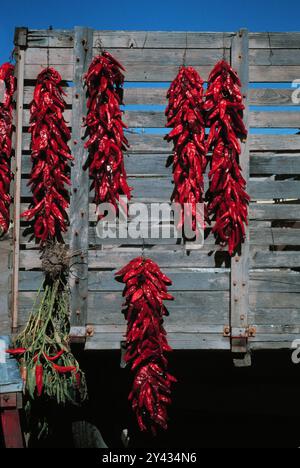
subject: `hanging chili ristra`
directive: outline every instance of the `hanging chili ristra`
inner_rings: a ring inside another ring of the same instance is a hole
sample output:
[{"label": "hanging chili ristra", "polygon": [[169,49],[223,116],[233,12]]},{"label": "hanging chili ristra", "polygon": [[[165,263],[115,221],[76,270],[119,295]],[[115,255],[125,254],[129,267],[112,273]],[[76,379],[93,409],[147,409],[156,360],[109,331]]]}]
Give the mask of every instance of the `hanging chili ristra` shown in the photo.
[{"label": "hanging chili ristra", "polygon": [[[167,127],[173,127],[173,130],[164,138],[168,141],[173,141],[174,147],[174,152],[173,156],[169,158],[167,165],[170,165],[173,161],[173,177],[175,186],[171,199],[174,202],[180,203],[183,209],[184,204],[190,204],[184,208],[191,210],[186,214],[191,221],[191,228],[195,234],[197,231],[197,204],[203,203],[204,185],[204,179],[203,175],[207,166],[205,136],[205,124],[203,116],[203,81],[194,68],[182,66],[176,78],[172,83],[167,95],[169,102],[165,113],[167,117]],[[182,227],[184,223],[184,213],[182,208],[180,222],[178,227]]]},{"label": "hanging chili ristra", "polygon": [[89,152],[89,156],[84,168],[89,170],[92,181],[91,190],[94,190],[94,202],[97,206],[102,203],[110,203],[115,207],[117,215],[119,211],[118,201],[121,205],[120,196],[126,196],[130,201],[132,189],[127,185],[127,177],[122,152],[127,150],[129,145],[124,133],[126,126],[122,120],[122,113],[120,106],[123,102],[123,90],[124,76],[122,72],[123,66],[107,52],[103,52],[102,54],[94,58],[85,77],[88,99],[87,103],[88,111],[85,124],[89,138],[85,145]]},{"label": "hanging chili ristra", "polygon": [[123,312],[128,323],[127,327],[126,342],[127,347],[125,356],[125,360],[134,372],[133,387],[129,396],[129,400],[136,415],[139,426],[142,431],[151,430],[154,435],[159,426],[167,430],[167,407],[171,402],[170,394],[172,382],[176,382],[175,378],[166,371],[168,362],[165,354],[172,350],[167,342],[166,332],[163,326],[163,317],[169,313],[163,303],[164,300],[173,300],[173,296],[167,293],[167,286],[172,284],[171,280],[166,276],[152,260],[138,257],[116,274],[117,280],[126,284],[123,294],[125,301]]},{"label": "hanging chili ristra", "polygon": [[14,76],[14,66],[9,63],[5,63],[0,68],[0,86],[2,83],[3,95],[0,104],[0,237],[8,231],[10,220],[10,206],[11,202],[10,189],[10,184],[12,179],[11,166],[12,145],[13,123],[13,98],[16,88],[16,79]]},{"label": "hanging chili ristra", "polygon": [[241,151],[239,140],[247,138],[247,131],[243,122],[243,114],[244,106],[242,102],[241,83],[236,73],[226,61],[219,61],[209,76],[208,87],[205,97],[204,109],[206,113],[206,122],[210,129],[207,144],[208,150],[212,150],[209,176],[210,182],[209,189],[207,193],[208,211],[215,223],[212,229],[215,235],[217,242],[224,246],[228,245],[229,254],[233,255],[245,238],[245,224],[248,224],[248,206],[250,198],[246,191],[246,182],[242,175],[239,163],[239,158]]},{"label": "hanging chili ristra", "polygon": [[32,221],[31,228],[25,232],[30,233],[41,246],[47,241],[56,241],[63,242],[63,235],[66,231],[69,222],[66,210],[69,206],[69,192],[67,188],[70,184],[70,170],[69,163],[73,158],[67,143],[71,137],[70,131],[66,124],[63,113],[66,108],[66,103],[63,96],[65,95],[61,86],[62,79],[59,73],[52,68],[47,68],[38,75],[33,100],[30,107],[31,158],[33,163],[29,183],[33,197],[30,209],[24,212],[21,216]]}]

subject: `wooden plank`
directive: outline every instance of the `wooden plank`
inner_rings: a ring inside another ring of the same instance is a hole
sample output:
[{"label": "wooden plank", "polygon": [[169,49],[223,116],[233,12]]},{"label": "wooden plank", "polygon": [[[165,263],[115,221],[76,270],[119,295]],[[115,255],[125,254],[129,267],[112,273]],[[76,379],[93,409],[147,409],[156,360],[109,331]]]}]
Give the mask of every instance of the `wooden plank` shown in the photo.
[{"label": "wooden plank", "polygon": [[[250,229],[250,245],[261,246],[294,246],[300,246],[300,229],[288,228],[276,228],[260,226],[261,222],[259,222],[257,226],[253,227],[251,222]],[[122,245],[135,245],[141,241],[130,237],[123,239],[116,238],[104,239],[98,237],[97,230],[95,226],[89,226],[89,243],[90,247],[95,247],[105,245],[115,246]],[[177,244],[177,239],[171,226],[169,227],[170,238],[162,238],[162,229],[156,237],[151,237],[151,228],[154,227],[148,224],[144,226],[146,230],[147,236],[144,235],[143,240],[146,246],[160,245],[172,246],[172,248],[178,250],[182,249],[182,245]],[[32,248],[36,248],[35,240],[30,241],[28,238],[23,236],[24,230],[27,228],[22,226],[20,236],[20,244]],[[205,240],[205,246],[215,250],[215,238],[211,233]],[[70,236],[68,232],[64,237],[64,241],[69,245]]]},{"label": "wooden plank", "polygon": [[[175,350],[229,350],[229,340],[217,334],[205,334],[207,335],[190,333],[183,334],[175,333],[170,333],[168,336],[168,341],[171,347]],[[85,345],[85,350],[111,350],[113,349],[120,350],[120,341],[124,341],[124,337],[122,333],[98,333],[92,338],[88,338]]]},{"label": "wooden plank", "polygon": [[258,341],[252,342],[252,340],[249,340],[249,347],[252,351],[273,350],[286,350],[286,349],[290,350],[292,341],[289,338],[289,336],[283,335],[283,340],[281,341],[266,341],[264,340],[264,336],[261,336],[261,341]]},{"label": "wooden plank", "polygon": [[288,154],[257,153],[255,154],[251,154],[250,159],[250,174],[262,175],[267,174],[278,174],[276,175],[285,174],[290,174],[291,175],[300,174],[300,153],[296,155]]},{"label": "wooden plank", "polygon": [[[126,69],[131,65],[139,64],[145,67],[158,64],[169,65],[174,65],[178,66],[183,63],[183,57],[186,49],[167,49],[169,48],[160,49],[125,48],[127,49],[114,49],[110,51],[117,60],[124,64]],[[215,49],[202,49],[200,54],[198,49],[189,48],[186,52],[186,64],[190,66],[195,66],[208,65],[212,66],[218,61],[222,59],[224,53],[223,48]],[[61,65],[66,64],[73,63],[74,57],[72,50],[63,48],[53,48],[49,50],[49,60],[51,64],[57,64]],[[36,65],[47,62],[47,49],[43,48],[30,48],[26,60],[26,64],[31,65]],[[225,56],[226,60],[230,60],[230,48],[225,49]],[[99,49],[93,48],[93,56],[99,55]]]},{"label": "wooden plank", "polygon": [[292,50],[288,48],[270,49],[270,47],[262,49],[249,49],[249,61],[250,65],[281,66],[292,66],[299,65],[300,61],[300,40],[299,42],[299,49]]},{"label": "wooden plank", "polygon": [[[249,229],[247,226],[245,240],[240,252],[233,257],[231,263],[231,280],[230,303],[230,324],[231,328],[246,328],[248,324],[249,296],[249,260],[250,256],[249,245]],[[244,29],[239,31],[233,39],[232,46],[232,65],[239,75],[242,85],[241,90],[242,94],[246,96],[244,100],[245,109],[244,112],[244,125],[249,132],[249,113],[247,95],[249,80],[249,39],[247,30]],[[248,184],[249,180],[249,160],[250,156],[249,141],[247,137],[246,141],[241,143],[241,167],[243,176]],[[247,347],[240,345],[239,341],[233,337],[231,340],[231,350],[233,353],[240,352],[247,352]]]},{"label": "wooden plank", "polygon": [[56,48],[50,47],[48,48],[43,48],[29,47],[27,52],[26,57],[25,65],[39,65],[42,63],[48,63],[48,57],[50,62],[51,66],[62,65],[68,65],[66,64],[73,65],[74,63],[74,49],[54,47]]},{"label": "wooden plank", "polygon": [[[174,284],[168,288],[172,291],[203,291],[207,290],[212,291],[225,291],[229,289],[229,272],[224,269],[182,269],[168,269],[164,269],[171,278]],[[300,293],[300,273],[286,271],[250,270],[250,292],[265,293]],[[112,271],[89,271],[89,291],[104,291],[109,292],[124,290],[124,285],[116,281]],[[42,272],[36,271],[20,271],[19,291],[33,291],[37,290],[41,287],[43,280]]]},{"label": "wooden plank", "polygon": [[[126,69],[126,81],[133,82],[138,82],[142,81],[149,82],[168,82],[172,81],[178,72],[178,65],[151,65],[146,68],[144,64],[136,64],[128,65]],[[253,66],[252,64],[249,68],[251,82],[276,82],[291,82],[300,76],[300,66]],[[25,80],[35,80],[38,74],[47,66],[47,62],[34,65],[27,65],[25,71]],[[58,65],[55,67],[62,76],[63,80],[72,81],[72,71],[73,67],[70,63],[65,65]],[[202,65],[193,67],[206,82],[211,71],[211,66]]]},{"label": "wooden plank", "polygon": [[250,227],[250,244],[259,245],[300,245],[300,229],[279,228],[275,228],[271,227],[269,228],[261,229],[257,227],[251,229],[251,224]]},{"label": "wooden plank", "polygon": [[30,29],[28,32],[28,47],[62,47],[73,48],[74,42],[74,31],[72,30],[55,29],[51,30],[47,29],[48,30],[40,30]]},{"label": "wooden plank", "polygon": [[[232,38],[235,33],[229,32],[192,32],[170,31],[114,31],[100,30],[94,32],[94,46],[97,47],[101,44],[103,48],[178,48],[186,48],[186,46],[196,48],[217,48],[230,47]],[[296,32],[251,32],[249,35],[249,45],[250,49],[255,49],[259,48],[266,49],[272,47],[272,49],[299,49],[300,39],[300,33]],[[73,30],[38,30],[30,29],[28,32],[28,45],[31,47],[47,47],[48,43],[48,36],[50,36],[50,47],[73,47]]]},{"label": "wooden plank", "polygon": [[[274,180],[264,177],[259,180],[255,179],[251,179],[249,182],[249,193],[252,200],[288,199],[295,199],[299,198],[300,190],[300,181],[290,180],[278,181],[280,180]],[[135,200],[144,200],[148,202],[152,201],[169,201],[173,190],[173,186],[172,179],[168,177],[128,177],[129,186],[133,187],[133,196]],[[21,196],[27,198],[31,196],[30,188],[27,185],[28,181],[26,179],[22,179]]]},{"label": "wooden plank", "polygon": [[[151,64],[145,68],[144,64],[129,64],[126,68],[126,81],[131,82],[168,82],[172,81],[178,72],[178,64],[174,65]],[[250,82],[291,82],[300,76],[300,66],[249,66]],[[47,66],[47,62],[37,64],[27,65],[25,69],[25,79],[30,80],[34,80],[41,71]],[[55,67],[62,76],[65,81],[72,81],[72,64],[59,64]],[[212,67],[204,65],[194,67],[206,82]]]},{"label": "wooden plank", "polygon": [[[287,106],[295,106],[292,100],[292,89],[282,89],[258,88],[252,89],[251,87],[248,91],[249,104],[257,106],[278,106],[282,105]],[[142,88],[138,87],[124,88],[124,99],[125,105],[166,105],[166,98],[167,88],[163,87]],[[24,104],[27,105],[31,102],[33,96],[34,86],[25,86],[24,93]],[[68,105],[72,104],[72,88],[63,88],[67,94],[65,98]]]},{"label": "wooden plank", "polygon": [[293,106],[295,105],[292,100],[292,94],[293,90],[291,88],[287,89],[283,89],[277,88],[279,89],[261,88],[257,88],[253,89],[248,90],[249,101],[249,105],[262,106],[278,106],[282,105],[287,106]]},{"label": "wooden plank", "polygon": [[[229,266],[227,252],[218,251],[210,253],[204,250],[196,251],[191,251],[189,255],[183,250],[157,250],[149,249],[149,255],[153,260],[159,263],[162,268],[197,268],[214,267],[221,268]],[[276,251],[272,252],[253,248],[251,251],[251,261],[250,263],[252,268],[298,268],[300,264],[300,251]],[[142,249],[138,248],[129,251],[122,249],[110,251],[89,250],[89,269],[113,269],[120,268],[137,256],[141,255]],[[41,268],[38,250],[24,250],[20,252],[20,268],[28,270]]]},{"label": "wooden plank", "polygon": [[[197,251],[199,252],[193,251],[189,257],[183,248],[181,251],[172,251],[164,252],[151,250],[149,253],[152,259],[160,264],[161,268],[201,267],[215,267],[216,265],[215,255],[208,256],[207,252]],[[135,257],[141,254],[141,249],[136,249],[131,252],[113,251],[108,252],[96,250],[89,250],[89,268],[92,269],[113,269],[120,268],[123,266]],[[20,268],[29,270],[32,269],[40,268],[39,252],[34,250],[25,250],[20,252]],[[228,256],[224,253],[224,261],[222,251],[217,255],[218,267],[228,267]]]},{"label": "wooden plank", "polygon": [[[34,86],[29,86],[27,84],[24,88],[24,105],[27,106],[30,104],[33,98],[34,88]],[[64,98],[68,106],[72,105],[73,95],[73,88],[71,87],[65,87],[64,85],[63,89],[66,94],[66,96],[64,96]]]},{"label": "wooden plank", "polygon": [[[262,128],[269,128],[273,127],[280,128],[299,128],[300,114],[299,112],[250,112],[250,123],[251,127]],[[129,128],[164,128],[166,123],[164,112],[152,111],[125,111],[124,116],[124,121]],[[24,120],[23,124],[25,127],[29,126],[30,114],[29,109],[25,109],[23,119]],[[64,117],[67,123],[71,125],[72,111],[67,109],[64,113]]]},{"label": "wooden plank", "polygon": [[106,31],[94,31],[94,47],[99,47],[100,44],[103,48],[141,48],[145,49],[150,48],[179,48],[183,49],[188,48],[198,48],[202,49],[209,48],[230,48],[232,33],[189,32],[165,31]]},{"label": "wooden plank", "polygon": [[[36,80],[37,77],[42,70],[48,66],[47,61],[44,62],[39,64],[33,65],[26,65],[25,70],[24,76],[25,80]],[[55,64],[55,69],[59,72],[62,77],[63,80],[68,81],[72,81],[73,79],[73,64],[57,64],[56,66]],[[51,62],[49,65],[52,66]]]},{"label": "wooden plank", "polygon": [[295,205],[289,204],[273,204],[255,203],[251,203],[249,215],[250,219],[255,220],[293,220],[295,221],[300,220],[300,206],[296,204]]},{"label": "wooden plank", "polygon": [[285,48],[292,49],[299,49],[300,45],[300,32],[251,32],[250,35],[250,48],[264,48],[281,49]]},{"label": "wooden plank", "polygon": [[278,293],[274,292],[262,292],[256,293],[251,292],[249,296],[250,304],[250,308],[272,308],[275,304],[279,308],[286,308],[290,309],[299,307],[300,293],[288,292],[282,292]]},{"label": "wooden plank", "polygon": [[271,127],[280,128],[299,128],[300,124],[300,112],[296,111],[295,112],[289,111],[285,112],[281,111],[280,112],[274,111],[267,111],[269,112],[261,111],[252,111],[250,114],[250,126],[255,128],[273,128]]},{"label": "wooden plank", "polygon": [[86,115],[86,102],[85,95],[82,90],[83,86],[83,75],[87,70],[91,60],[92,54],[92,47],[93,33],[91,29],[86,28],[76,27],[74,39],[74,54],[75,58],[74,73],[74,87],[72,121],[72,153],[74,157],[74,162],[71,169],[72,194],[70,206],[70,251],[73,263],[72,270],[72,274],[69,278],[70,289],[71,325],[76,326],[85,326],[87,315],[88,277],[88,267],[87,260],[89,243],[88,239],[89,207],[89,175],[87,171],[83,171],[82,168],[87,156],[83,141],[84,131],[81,116]]},{"label": "wooden plank", "polygon": [[[257,153],[252,153],[250,156],[250,174],[259,175],[281,174],[290,175],[300,174],[300,151],[297,155],[291,154]],[[171,176],[171,169],[166,167],[167,155],[158,153],[148,154],[130,154],[130,150],[125,157],[125,165],[128,176],[140,176],[144,175],[151,176]],[[32,163],[30,155],[23,154],[22,159],[22,175],[30,175]]]},{"label": "wooden plank", "polygon": [[290,199],[294,198],[298,200],[300,192],[300,181],[296,181],[292,179],[283,181],[276,180],[272,180],[268,178],[262,178],[258,179],[251,179],[249,182],[249,192],[252,200],[266,200],[276,198]]},{"label": "wooden plank", "polygon": [[[273,151],[278,152],[295,151],[299,152],[300,146],[300,135],[281,135],[253,134],[249,136],[250,148],[251,152],[262,152],[260,151],[271,152]],[[160,153],[169,154],[172,149],[172,144],[168,143],[163,139],[163,135],[151,134],[133,133],[127,131],[126,134],[130,144],[130,154],[137,153]],[[26,131],[23,135],[23,150],[27,152],[30,148],[30,136]]]},{"label": "wooden plank", "polygon": [[[300,221],[300,209],[299,204],[295,204],[285,203],[281,204],[269,203],[250,203],[249,217],[252,222],[256,221],[260,222],[263,220],[271,220]],[[96,210],[94,204],[89,204],[89,215],[90,221],[96,221]],[[25,211],[29,205],[28,203],[21,203],[21,212]]]},{"label": "wooden plank", "polygon": [[264,325],[268,324],[280,326],[284,326],[288,325],[292,326],[300,323],[300,309],[298,308],[288,309],[290,308],[263,308],[251,308],[249,314],[249,322],[256,325]]},{"label": "wooden plank", "polygon": [[[219,324],[211,324],[213,325],[199,323],[191,324],[192,323],[185,324],[183,331],[181,323],[171,322],[171,314],[165,321],[165,323],[168,333],[193,333],[197,334],[200,333],[205,334],[209,334],[214,333],[222,335],[223,333],[223,326]],[[124,327],[126,331],[126,326],[124,323],[124,316],[119,324],[98,324],[94,326],[94,331],[96,334],[101,333],[124,333]]]},{"label": "wooden plank", "polygon": [[279,268],[283,267],[294,268],[298,268],[300,264],[300,251],[280,251],[274,252],[266,251],[257,251],[259,250],[253,252],[252,257],[252,265],[258,268]]},{"label": "wooden plank", "polygon": [[[224,291],[229,289],[229,274],[227,270],[201,269],[169,269],[165,270],[172,278],[173,284],[169,289],[172,291],[187,291],[201,290]],[[115,280],[113,272],[109,271],[90,271],[88,277],[90,291],[122,291],[125,286]],[[41,286],[43,279],[42,273],[38,271],[20,271],[20,291],[35,291]]]},{"label": "wooden plank", "polygon": [[[12,329],[15,333],[18,328],[18,294],[19,272],[20,239],[20,213],[21,191],[22,158],[22,132],[23,104],[25,56],[26,55],[25,46],[18,46],[16,51],[17,63],[16,75],[17,79],[16,125],[15,154],[15,167],[14,190],[14,207],[13,220],[14,224],[13,233],[13,255],[12,292]],[[21,28],[18,32],[17,42],[19,37],[24,35],[24,32]]]},{"label": "wooden plank", "polygon": [[[300,273],[292,271],[266,270],[251,270],[250,273],[250,292],[264,293],[267,292],[275,292],[277,293],[282,292],[288,293],[286,292],[299,293],[300,291]],[[277,303],[273,303],[272,307],[277,307]]]}]

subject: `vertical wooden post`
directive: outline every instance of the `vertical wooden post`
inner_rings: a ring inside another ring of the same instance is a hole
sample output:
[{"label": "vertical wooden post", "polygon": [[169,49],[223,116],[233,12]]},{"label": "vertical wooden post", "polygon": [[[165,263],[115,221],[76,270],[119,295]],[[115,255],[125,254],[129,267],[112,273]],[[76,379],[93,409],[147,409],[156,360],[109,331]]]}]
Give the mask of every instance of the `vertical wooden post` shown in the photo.
[{"label": "vertical wooden post", "polygon": [[18,297],[19,275],[19,263],[20,241],[20,218],[21,196],[21,184],[22,162],[22,142],[23,120],[23,108],[24,86],[25,50],[27,46],[27,29],[23,28],[18,28],[15,35],[16,57],[17,64],[16,67],[17,87],[16,110],[16,124],[15,147],[15,168],[14,191],[13,234],[13,259],[12,288],[12,331],[16,332],[18,328]]},{"label": "vertical wooden post", "polygon": [[73,255],[70,279],[71,297],[71,322],[73,329],[72,335],[84,335],[84,331],[79,329],[86,326],[87,312],[88,280],[88,248],[89,244],[88,235],[89,211],[89,175],[88,171],[83,171],[83,167],[86,157],[86,152],[84,148],[84,142],[82,138],[84,134],[83,122],[82,117],[86,115],[86,98],[83,86],[83,76],[86,71],[92,59],[93,37],[93,30],[86,28],[76,27],[74,37],[74,79],[72,114],[72,153],[74,157],[74,163],[71,171],[72,191],[70,210],[70,250]]},{"label": "vertical wooden post", "polygon": [[[231,267],[231,333],[232,337],[231,342],[231,348],[233,353],[247,353],[247,335],[248,321],[249,299],[249,230],[247,227],[245,243],[242,246],[241,256],[237,255],[232,258]],[[233,39],[231,55],[232,57],[232,66],[238,73],[242,83],[242,91],[244,98],[245,109],[244,114],[244,124],[249,131],[248,84],[249,86],[249,44],[248,31],[242,28]],[[249,181],[249,135],[247,140],[241,144],[242,150],[240,159],[243,175],[247,182]],[[249,360],[245,360],[245,365],[250,364]]]}]

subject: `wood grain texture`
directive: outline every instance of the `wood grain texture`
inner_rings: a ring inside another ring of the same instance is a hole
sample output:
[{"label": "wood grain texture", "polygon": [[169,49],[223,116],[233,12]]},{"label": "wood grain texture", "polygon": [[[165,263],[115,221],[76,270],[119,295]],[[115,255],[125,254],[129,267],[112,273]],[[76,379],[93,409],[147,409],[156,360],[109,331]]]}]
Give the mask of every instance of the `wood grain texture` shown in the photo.
[{"label": "wood grain texture", "polygon": [[[249,88],[248,93],[249,105],[262,106],[295,106],[292,100],[292,93],[295,89],[257,88]],[[125,105],[166,105],[166,98],[167,88],[161,87],[142,88],[137,86],[138,87],[128,88],[124,88],[124,101]],[[33,97],[34,86],[25,86],[24,93],[24,104],[28,106]],[[68,105],[72,105],[72,98],[73,92],[71,87],[65,87],[64,89],[67,94],[65,98]]]},{"label": "wood grain texture", "polygon": [[[279,175],[283,174],[288,175],[296,175],[300,174],[300,149],[298,154],[287,154],[265,153],[251,153],[250,158],[250,174],[257,175],[267,175],[274,174]],[[128,176],[152,176],[165,177],[170,176],[170,169],[166,167],[167,155],[159,153],[147,154],[130,154],[130,150],[124,158],[126,169]],[[32,164],[30,156],[25,153],[22,157],[22,174],[28,176],[30,173]]]},{"label": "wood grain texture", "polygon": [[[174,65],[151,64],[147,67],[143,64],[138,63],[136,64],[129,64],[126,69],[126,81],[131,82],[171,82],[178,71],[178,64]],[[272,66],[268,65],[262,66],[250,65],[249,70],[251,82],[291,82],[300,76],[300,66]],[[27,64],[25,71],[25,80],[35,80],[37,76],[47,64],[47,62],[36,64]],[[56,69],[62,76],[64,81],[72,81],[73,77],[73,64],[56,64]],[[212,67],[208,65],[203,65],[194,67],[206,82]]]},{"label": "wood grain texture", "polygon": [[[230,266],[226,253],[217,251],[210,254],[206,251],[193,251],[188,255],[186,251],[174,250],[157,250],[150,250],[149,254],[153,260],[159,263],[162,268],[215,268],[213,267],[221,268]],[[251,250],[250,264],[252,268],[299,268],[300,260],[300,251],[276,251],[272,252],[254,247]],[[142,253],[142,248],[137,248],[129,251],[122,249],[112,251],[92,250],[89,251],[89,269],[109,269],[113,270],[123,266],[134,258]],[[41,267],[39,256],[39,252],[35,250],[24,250],[20,252],[20,268],[25,270],[38,269]]]},{"label": "wood grain texture", "polygon": [[[230,300],[230,324],[231,328],[246,328],[248,324],[249,296],[249,272],[250,256],[249,229],[246,225],[246,230],[245,241],[241,247],[241,251],[232,258],[231,263],[231,277]],[[244,103],[245,108],[243,118],[246,130],[249,132],[249,112],[247,96],[246,95],[249,83],[249,39],[247,30],[240,30],[233,39],[232,48],[232,66],[237,72],[242,84],[241,90],[242,94],[246,96]],[[243,176],[247,184],[247,191],[249,190],[248,186],[249,180],[249,161],[250,157],[249,140],[247,137],[246,141],[241,143],[241,150],[240,163]],[[247,352],[247,346],[242,347],[233,337],[231,340],[231,352]]]},{"label": "wood grain texture", "polygon": [[88,172],[81,170],[86,159],[87,155],[82,138],[84,133],[82,125],[82,116],[86,114],[86,102],[85,95],[83,91],[83,75],[87,70],[91,60],[92,54],[92,29],[75,27],[74,48],[75,63],[74,68],[74,85],[73,104],[72,127],[72,153],[74,160],[71,170],[72,196],[70,206],[70,250],[73,262],[72,273],[69,278],[71,298],[70,300],[71,312],[71,324],[75,326],[85,326],[87,314],[88,276],[88,266],[87,262],[89,243],[88,239],[89,207],[89,177]]},{"label": "wood grain texture", "polygon": [[[290,180],[286,180],[282,181],[278,180],[273,180],[266,177],[261,177],[259,181],[257,178],[250,179],[248,190],[252,200],[271,200],[276,198],[281,199],[298,199],[300,192],[300,181]],[[169,177],[137,177],[128,177],[129,186],[133,187],[133,200],[146,201],[156,201],[169,202],[173,189],[172,179]],[[21,186],[21,196],[25,198],[30,198],[31,193],[26,179],[22,179]]]},{"label": "wood grain texture", "polygon": [[[12,331],[17,331],[18,327],[18,294],[19,272],[20,238],[20,210],[21,198],[22,152],[22,139],[23,117],[23,98],[24,86],[25,60],[26,52],[24,46],[18,46],[16,50],[17,61],[16,70],[17,85],[16,96],[16,126],[15,149],[15,171],[13,195],[14,199],[13,224],[13,235],[12,286],[12,299],[11,304],[12,326]],[[24,37],[24,30],[20,29],[18,32],[17,42]]]},{"label": "wood grain texture", "polygon": [[[217,48],[230,47],[234,32],[207,32],[137,31],[115,31],[99,30],[94,32],[94,47],[99,47],[100,43],[103,48],[184,48],[187,46],[191,48]],[[300,41],[300,32],[249,32],[249,45],[250,49],[287,49],[299,49]],[[73,47],[74,32],[71,30],[38,30],[30,29],[28,32],[28,46],[33,47],[47,47],[48,43],[48,37],[50,37],[50,47]]]},{"label": "wood grain texture", "polygon": [[[250,152],[284,152],[291,151],[299,153],[300,145],[300,135],[284,135],[252,134],[249,136]],[[168,143],[163,139],[163,135],[126,132],[130,145],[130,154],[137,153],[159,153],[170,154],[172,151],[172,145]],[[26,131],[22,138],[24,152],[30,150],[30,136]]]}]

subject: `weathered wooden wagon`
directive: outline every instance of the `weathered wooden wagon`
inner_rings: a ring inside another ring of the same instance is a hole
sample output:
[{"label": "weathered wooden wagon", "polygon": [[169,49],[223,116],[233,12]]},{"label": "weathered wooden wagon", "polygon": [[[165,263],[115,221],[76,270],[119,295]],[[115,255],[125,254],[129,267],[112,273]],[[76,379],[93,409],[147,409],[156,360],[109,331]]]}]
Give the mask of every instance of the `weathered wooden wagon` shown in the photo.
[{"label": "weathered wooden wagon", "polygon": [[[87,112],[83,76],[93,56],[103,48],[114,54],[126,67],[125,106],[124,118],[129,127],[128,137],[131,146],[124,161],[134,190],[134,201],[169,201],[172,190],[172,175],[164,164],[172,148],[164,141],[161,130],[165,124],[166,84],[172,80],[183,62],[196,68],[205,80],[216,62],[224,56],[241,75],[246,105],[245,119],[250,129],[250,136],[243,148],[242,165],[249,182],[248,189],[251,196],[249,235],[240,255],[231,259],[215,245],[212,234],[207,238],[202,249],[193,250],[172,240],[144,238],[145,254],[158,262],[175,283],[172,288],[176,300],[171,305],[166,324],[171,345],[178,350],[231,350],[246,356],[249,350],[290,348],[292,343],[300,334],[300,135],[296,133],[300,126],[299,98],[291,83],[300,77],[300,33],[248,33],[247,29],[232,33],[101,31],[78,27],[73,30],[37,30],[17,29],[15,38],[18,86],[17,90],[14,199],[14,231],[9,264],[9,287],[4,286],[3,295],[8,297],[8,309],[2,303],[2,323],[8,322],[4,315],[8,310],[13,331],[20,329],[25,322],[42,279],[39,250],[23,236],[25,222],[20,220],[20,212],[27,208],[30,198],[27,182],[30,169],[29,107],[37,75],[47,64],[54,67],[62,74],[67,94],[68,110],[64,114],[72,129],[72,148],[76,163],[72,166],[71,226],[67,241],[75,254],[71,278],[72,335],[75,340],[84,340],[86,350],[119,350],[125,329],[124,319],[120,312],[122,300],[121,285],[114,280],[114,271],[142,252],[142,240],[101,241],[96,234],[95,210],[90,201],[88,174],[81,169],[86,156],[84,148],[82,118]],[[236,362],[248,364],[248,358]]]}]

